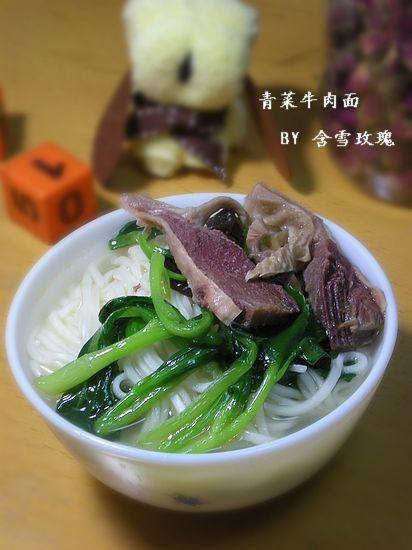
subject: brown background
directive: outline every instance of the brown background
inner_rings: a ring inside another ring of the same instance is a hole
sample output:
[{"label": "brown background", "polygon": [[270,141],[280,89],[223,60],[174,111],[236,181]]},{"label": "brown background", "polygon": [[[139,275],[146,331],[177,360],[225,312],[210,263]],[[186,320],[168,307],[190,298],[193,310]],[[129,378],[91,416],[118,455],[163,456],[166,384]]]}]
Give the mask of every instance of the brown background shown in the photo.
[{"label": "brown background", "polygon": [[[151,181],[137,173],[133,180],[133,189],[148,190],[156,196],[192,191],[247,191],[256,179],[263,179],[340,224],[360,238],[378,258],[391,279],[400,304],[400,332],[397,348],[388,372],[371,407],[341,452],[316,478],[294,492],[271,503],[245,512],[198,517],[190,517],[150,509],[116,495],[89,476],[59,443],[19,393],[9,373],[3,347],[0,366],[1,440],[0,548],[70,548],[79,545],[89,548],[237,547],[318,548],[406,548],[411,546],[411,385],[412,377],[411,354],[412,312],[411,301],[411,212],[369,198],[339,170],[327,150],[318,150],[310,142],[292,154],[293,167],[301,183],[294,188],[281,182],[271,162],[263,156],[261,147],[255,144],[250,158],[232,166],[233,182],[229,187],[210,177],[189,174],[167,181]],[[121,2],[113,0],[0,0],[0,78],[13,128],[13,147],[30,147],[51,138],[87,162],[94,129],[104,106],[127,64],[119,13]],[[325,3],[319,0],[261,0],[253,2],[262,12],[262,31],[254,53],[251,72],[260,86],[271,89],[317,90],[323,70]],[[21,278],[47,247],[8,220],[1,210],[0,239],[0,293],[2,326],[13,294]],[[321,124],[301,111],[285,122],[314,136]],[[118,193],[99,190],[103,208],[116,204]],[[131,187],[130,172],[124,181]]]}]

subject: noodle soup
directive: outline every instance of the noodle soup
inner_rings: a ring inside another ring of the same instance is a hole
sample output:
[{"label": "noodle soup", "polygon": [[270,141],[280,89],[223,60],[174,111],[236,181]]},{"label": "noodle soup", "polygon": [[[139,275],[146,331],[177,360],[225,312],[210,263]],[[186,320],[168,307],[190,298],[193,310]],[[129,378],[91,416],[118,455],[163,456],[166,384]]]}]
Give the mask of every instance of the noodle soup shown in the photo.
[{"label": "noodle soup", "polygon": [[[82,346],[99,327],[98,312],[109,300],[122,296],[150,296],[149,262],[139,246],[132,246],[125,252],[111,252],[97,263],[93,262],[86,268],[83,275],[69,289],[58,305],[48,315],[41,325],[32,333],[28,343],[28,352],[33,375],[38,376],[55,371],[76,358]],[[263,408],[238,441],[230,444],[226,448],[236,448],[264,443],[294,432],[322,417],[344,401],[363,382],[371,367],[371,350],[367,349],[340,353],[332,362],[332,367],[328,376],[324,378],[315,368],[297,363],[291,364],[290,371],[296,373],[296,386],[285,385],[281,381],[273,387]],[[170,417],[180,413],[212,383],[217,373],[211,368],[203,368],[190,376],[149,412],[147,416],[135,425],[122,432],[120,440],[126,443],[135,444],[138,434],[150,430]],[[112,382],[112,391],[118,399],[123,398],[131,387],[158,368],[176,349],[170,342],[163,342],[119,361],[122,371]],[[199,314],[199,307],[186,297],[173,291],[172,302],[187,319]]]}]

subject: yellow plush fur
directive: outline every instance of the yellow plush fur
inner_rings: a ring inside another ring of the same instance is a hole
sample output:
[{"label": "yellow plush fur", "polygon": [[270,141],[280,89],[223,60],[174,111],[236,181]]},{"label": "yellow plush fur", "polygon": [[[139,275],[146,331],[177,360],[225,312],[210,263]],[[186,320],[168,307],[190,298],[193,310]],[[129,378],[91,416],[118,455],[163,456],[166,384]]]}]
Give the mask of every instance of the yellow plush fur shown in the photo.
[{"label": "yellow plush fur", "polygon": [[[205,111],[230,108],[226,126],[220,137],[226,152],[230,146],[241,142],[245,129],[246,112],[241,99],[244,77],[246,72],[252,43],[257,30],[257,15],[254,9],[239,0],[127,0],[123,13],[130,57],[133,89],[160,103],[173,104]],[[184,150],[170,135],[163,135],[134,143],[134,150],[149,171],[155,175],[169,176],[175,173],[181,166],[202,167],[202,163]],[[191,77],[184,83],[179,78],[179,67],[187,55],[191,56],[192,68]]]}]

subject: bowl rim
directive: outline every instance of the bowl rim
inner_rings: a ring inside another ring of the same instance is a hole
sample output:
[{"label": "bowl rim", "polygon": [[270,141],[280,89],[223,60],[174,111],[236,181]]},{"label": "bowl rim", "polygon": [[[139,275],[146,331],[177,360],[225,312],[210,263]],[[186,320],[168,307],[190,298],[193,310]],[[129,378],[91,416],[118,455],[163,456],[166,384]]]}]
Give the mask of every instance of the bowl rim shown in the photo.
[{"label": "bowl rim", "polygon": [[[58,415],[36,391],[24,370],[23,365],[19,358],[16,335],[24,309],[25,297],[34,281],[46,271],[48,262],[56,255],[62,253],[66,246],[73,239],[94,227],[106,223],[111,218],[116,218],[122,210],[118,209],[101,216],[77,229],[48,250],[34,265],[24,278],[17,290],[11,304],[7,318],[5,335],[7,359],[15,381],[26,398],[48,424],[67,435],[106,453],[144,463],[159,464],[175,466],[224,464],[231,461],[248,460],[296,446],[319,434],[326,429],[338,424],[347,414],[357,409],[368,396],[375,391],[391,358],[397,337],[398,319],[396,300],[390,283],[385,273],[377,261],[364,245],[346,230],[326,218],[322,217],[334,235],[339,234],[353,243],[362,255],[366,256],[373,266],[374,271],[385,287],[386,308],[385,323],[382,339],[382,349],[366,378],[354,392],[342,403],[323,417],[293,433],[272,441],[245,448],[211,453],[187,454],[170,453],[146,450],[120,443],[106,440],[83,430]],[[205,200],[224,195],[240,200],[244,200],[245,194],[233,193],[188,193],[168,196],[160,199],[166,202],[172,200],[184,201],[190,197],[197,196]]]}]

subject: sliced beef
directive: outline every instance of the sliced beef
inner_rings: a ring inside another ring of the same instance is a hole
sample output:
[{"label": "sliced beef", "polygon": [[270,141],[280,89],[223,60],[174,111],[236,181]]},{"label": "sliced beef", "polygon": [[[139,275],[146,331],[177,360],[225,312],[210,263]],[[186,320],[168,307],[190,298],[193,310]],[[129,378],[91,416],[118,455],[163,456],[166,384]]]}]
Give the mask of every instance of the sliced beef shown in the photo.
[{"label": "sliced beef", "polygon": [[220,231],[193,224],[166,204],[143,196],[123,195],[122,206],[138,218],[143,223],[160,227],[163,231],[178,268],[187,278],[196,302],[209,308],[224,324],[229,324],[236,319],[241,321],[246,325],[267,325],[286,321],[299,310],[297,305],[281,286],[265,281],[254,281],[246,282],[245,278],[248,271],[253,268],[253,264],[240,247],[228,238]]},{"label": "sliced beef", "polygon": [[[381,329],[384,321],[385,300],[382,292],[378,289],[371,287],[365,278],[349,261],[342,253],[320,218],[283,195],[261,184],[257,184],[245,201],[245,207],[252,221],[248,235],[248,240],[254,247],[254,256],[259,262],[249,276],[265,276],[284,271],[303,269],[305,288],[309,300],[317,318],[323,325],[328,335],[332,349],[337,350],[353,348],[371,342]],[[281,233],[287,233],[287,239],[279,241]],[[261,241],[266,238],[266,248],[261,248]]]},{"label": "sliced beef", "polygon": [[383,312],[381,308],[384,304],[384,299],[382,293],[376,289],[370,287],[364,278],[339,250],[335,241],[326,235],[315,242],[312,248],[313,258],[304,272],[305,287],[312,307],[318,319],[326,329],[332,350],[338,350],[347,349],[367,344],[371,342],[381,330],[384,320]]}]

